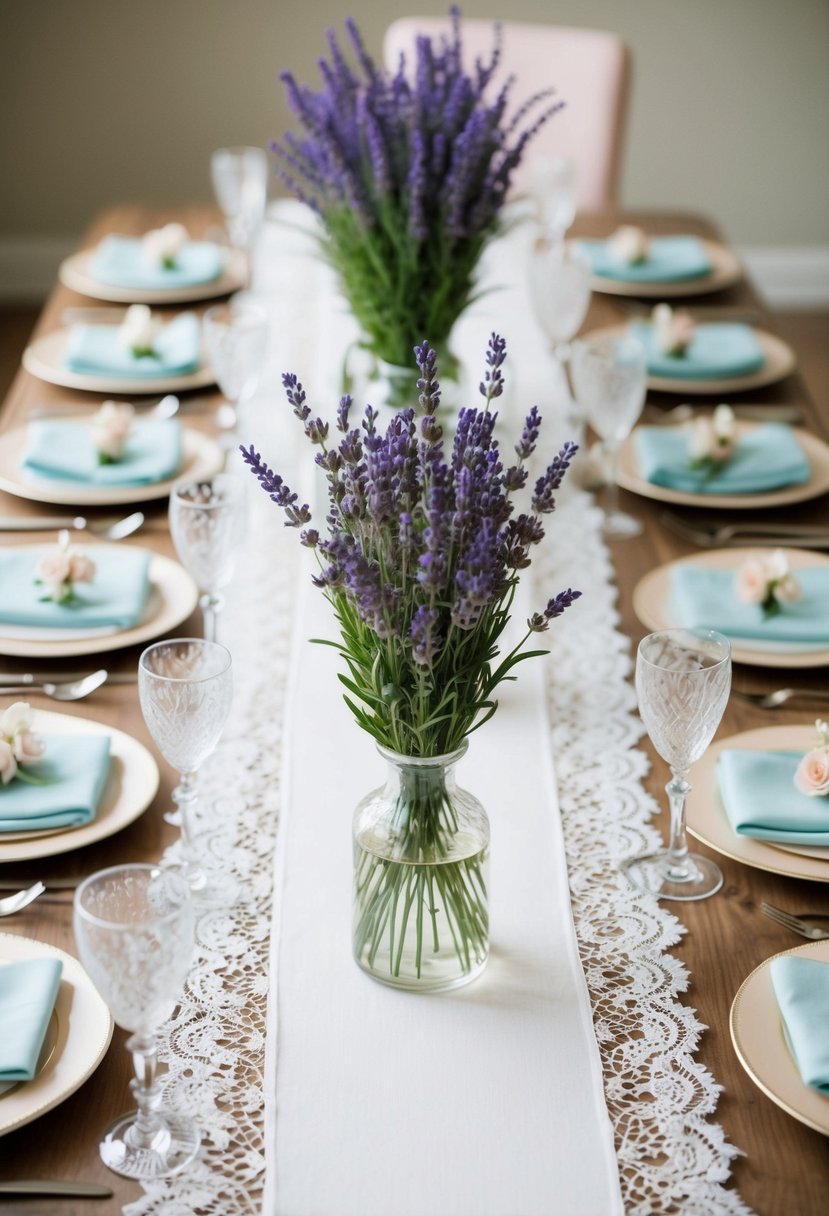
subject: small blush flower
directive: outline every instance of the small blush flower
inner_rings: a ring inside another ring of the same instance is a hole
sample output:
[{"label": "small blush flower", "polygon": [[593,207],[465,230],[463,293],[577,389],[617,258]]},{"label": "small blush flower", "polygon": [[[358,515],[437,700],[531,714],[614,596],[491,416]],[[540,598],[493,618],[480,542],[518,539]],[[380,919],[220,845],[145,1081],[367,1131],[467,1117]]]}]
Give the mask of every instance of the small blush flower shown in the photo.
[{"label": "small blush flower", "polygon": [[35,581],[42,584],[46,587],[45,599],[50,599],[57,603],[65,603],[72,599],[74,582],[91,582],[95,575],[95,564],[80,548],[70,545],[70,538],[68,530],[60,530],[57,548],[46,553],[39,561],[35,570]]},{"label": "small blush flower", "polygon": [[794,776],[794,783],[797,789],[802,793],[809,796],[821,796],[829,794],[829,752],[823,748],[816,748],[805,754],[799,764]]},{"label": "small blush flower", "polygon": [[149,307],[142,304],[134,304],[129,307],[118,332],[119,341],[137,357],[155,356],[155,346],[161,327],[161,321],[153,316]]},{"label": "small blush flower", "polygon": [[632,225],[623,225],[618,228],[607,241],[607,247],[613,259],[625,265],[635,265],[643,263],[648,258],[649,248],[649,239],[642,228]]},{"label": "small blush flower", "polygon": [[18,733],[15,737],[13,743],[13,748],[16,761],[21,765],[31,763],[42,757],[45,747],[44,743],[41,737],[29,729]]},{"label": "small blush flower", "polygon": [[150,231],[143,238],[141,251],[143,260],[151,265],[160,266],[166,269],[171,269],[175,268],[178,257],[189,238],[186,228],[179,223],[170,223],[161,228]]},{"label": "small blush flower", "polygon": [[13,780],[17,773],[18,765],[11,745],[5,738],[0,738],[0,784],[7,785]]},{"label": "small blush flower", "polygon": [[698,417],[688,424],[689,448],[689,456],[692,463],[704,461],[710,458],[714,441],[714,437],[710,420],[706,417]]},{"label": "small blush flower", "polygon": [[70,553],[70,571],[69,580],[74,583],[79,582],[90,582],[94,579],[96,567],[93,561],[82,551],[76,550]]},{"label": "small blush flower", "polygon": [[106,401],[90,421],[91,440],[101,463],[117,462],[123,455],[134,419],[134,407],[129,403]]},{"label": "small blush flower", "polygon": [[39,561],[36,568],[36,576],[48,585],[59,585],[69,580],[71,567],[71,563],[67,553],[60,549],[56,549],[44,555]]},{"label": "small blush flower", "polygon": [[766,598],[768,582],[763,562],[759,559],[749,558],[741,565],[736,574],[735,587],[737,598],[746,603],[753,604],[762,604]]},{"label": "small blush flower", "polygon": [[777,599],[785,603],[794,603],[798,601],[802,598],[802,588],[799,582],[794,575],[790,572],[780,579],[775,589],[774,593]]},{"label": "small blush flower", "polygon": [[651,316],[655,340],[658,348],[664,354],[678,356],[683,355],[691,344],[695,334],[695,323],[688,313],[676,312],[666,303],[660,303],[654,307]]}]

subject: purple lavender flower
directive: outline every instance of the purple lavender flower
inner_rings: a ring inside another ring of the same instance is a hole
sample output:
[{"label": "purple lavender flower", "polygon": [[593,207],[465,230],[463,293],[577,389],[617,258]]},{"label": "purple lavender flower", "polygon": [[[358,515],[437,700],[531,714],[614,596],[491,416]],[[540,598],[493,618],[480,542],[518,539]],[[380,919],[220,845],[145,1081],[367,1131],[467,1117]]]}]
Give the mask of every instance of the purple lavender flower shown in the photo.
[{"label": "purple lavender flower", "polygon": [[528,621],[528,627],[533,632],[542,632],[547,630],[549,621],[558,617],[577,599],[581,597],[582,592],[568,588],[549,600],[547,605],[542,613],[533,615]]},{"label": "purple lavender flower", "polygon": [[555,507],[554,492],[559,488],[565,474],[579,446],[572,442],[566,442],[545,472],[536,482],[532,503],[534,510],[543,513],[551,512]]}]

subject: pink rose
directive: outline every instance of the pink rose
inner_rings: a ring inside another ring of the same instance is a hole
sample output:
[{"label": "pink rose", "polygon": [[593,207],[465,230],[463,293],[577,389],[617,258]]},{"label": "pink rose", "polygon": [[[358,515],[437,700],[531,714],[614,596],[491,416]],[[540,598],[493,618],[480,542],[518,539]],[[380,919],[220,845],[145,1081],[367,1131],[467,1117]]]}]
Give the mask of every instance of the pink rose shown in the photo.
[{"label": "pink rose", "polygon": [[0,739],[0,781],[4,785],[9,784],[16,774],[18,766],[11,745],[4,739]]},{"label": "pink rose", "polygon": [[795,773],[794,782],[797,789],[802,793],[810,796],[829,795],[829,752],[823,749],[814,749],[803,756]]},{"label": "pink rose", "polygon": [[747,604],[762,604],[766,597],[768,582],[764,564],[760,559],[749,559],[742,564],[737,572],[735,583],[736,597]]},{"label": "pink rose", "polygon": [[86,554],[81,551],[70,552],[70,572],[69,577],[72,582],[90,582],[94,579],[95,573],[95,564]]},{"label": "pink rose", "polygon": [[49,586],[59,586],[69,580],[71,569],[71,562],[67,553],[61,549],[53,549],[40,559],[36,568],[36,576]]},{"label": "pink rose", "polygon": [[15,758],[20,765],[29,764],[41,758],[44,752],[44,743],[40,736],[29,730],[25,730],[16,735],[12,744]]}]

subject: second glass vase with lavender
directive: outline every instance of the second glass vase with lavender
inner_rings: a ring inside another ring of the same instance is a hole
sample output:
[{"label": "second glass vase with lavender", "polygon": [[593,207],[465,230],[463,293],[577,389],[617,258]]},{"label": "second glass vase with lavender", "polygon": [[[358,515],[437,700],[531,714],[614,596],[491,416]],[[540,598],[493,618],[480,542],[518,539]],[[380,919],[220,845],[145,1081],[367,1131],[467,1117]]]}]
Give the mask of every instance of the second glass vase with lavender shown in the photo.
[{"label": "second glass vase with lavender", "polygon": [[485,966],[489,955],[489,923],[487,893],[489,822],[483,806],[473,795],[457,786],[453,767],[466,751],[465,743],[453,753],[428,758],[406,757],[380,747],[388,766],[386,784],[362,799],[354,814],[354,898],[353,951],[357,964],[374,978],[389,985],[410,990],[433,991],[458,987],[473,980]]}]

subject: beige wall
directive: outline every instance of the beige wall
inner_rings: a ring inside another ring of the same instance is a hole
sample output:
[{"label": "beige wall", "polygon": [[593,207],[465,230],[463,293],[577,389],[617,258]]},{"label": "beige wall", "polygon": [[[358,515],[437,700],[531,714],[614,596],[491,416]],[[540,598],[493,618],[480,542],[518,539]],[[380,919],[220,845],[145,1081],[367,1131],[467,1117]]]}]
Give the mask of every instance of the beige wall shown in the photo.
[{"label": "beige wall", "polygon": [[[0,203],[0,240],[75,235],[102,206],[119,199],[174,200],[209,196],[208,157],[212,148],[229,143],[263,144],[290,125],[277,73],[288,65],[303,79],[315,80],[314,60],[323,48],[323,30],[352,12],[376,50],[385,24],[413,8],[402,0],[378,4],[377,0],[63,0],[0,0],[0,36],[5,53],[0,89],[0,157],[4,186]],[[510,18],[616,29],[634,51],[635,79],[623,188],[624,202],[698,208],[718,218],[730,240],[743,245],[829,245],[829,159],[826,152],[829,111],[829,2],[823,0],[578,0],[478,0],[465,6],[468,16],[496,16],[508,9]],[[444,13],[447,5],[418,2],[414,11]]]}]

